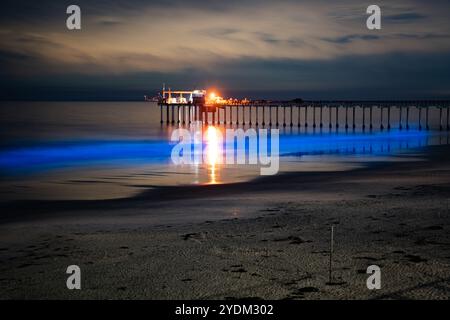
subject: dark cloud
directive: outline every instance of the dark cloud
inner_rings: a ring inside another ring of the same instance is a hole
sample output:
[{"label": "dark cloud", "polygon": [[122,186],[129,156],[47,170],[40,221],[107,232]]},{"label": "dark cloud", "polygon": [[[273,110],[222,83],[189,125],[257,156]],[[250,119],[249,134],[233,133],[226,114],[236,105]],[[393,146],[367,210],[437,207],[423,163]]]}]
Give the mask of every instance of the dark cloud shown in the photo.
[{"label": "dark cloud", "polygon": [[322,38],[322,40],[328,42],[338,44],[348,44],[357,40],[370,41],[384,39],[404,39],[419,40],[442,39],[450,39],[450,34],[428,33],[397,33],[395,34],[391,34],[382,36],[382,35],[369,34],[361,35],[357,34],[347,35],[339,37],[331,38]]},{"label": "dark cloud", "polygon": [[152,1],[144,0],[79,0],[75,1],[71,0],[41,0],[37,1],[23,0],[3,0],[1,4],[0,17],[2,21],[53,21],[65,18],[66,8],[70,5],[75,4],[79,6],[84,14],[93,15],[97,15],[120,14],[126,16],[130,14],[139,13],[145,8],[166,8],[168,12],[181,7],[185,8],[189,7],[197,10],[208,11],[228,10],[237,6],[253,6],[269,2],[271,1],[245,0],[229,0],[225,1],[221,0],[150,0]]},{"label": "dark cloud", "polygon": [[411,12],[409,13],[402,13],[384,16],[383,19],[392,22],[413,22],[427,18],[427,16],[422,14]]},{"label": "dark cloud", "polygon": [[98,21],[98,23],[99,25],[108,27],[113,26],[118,26],[122,24],[123,24],[123,22],[118,20],[108,19],[102,19]]},{"label": "dark cloud", "polygon": [[255,32],[251,34],[254,36],[258,39],[267,44],[274,45],[286,45],[294,47],[298,47],[304,45],[305,43],[303,39],[291,37],[286,38],[282,38],[273,34],[262,32]]},{"label": "dark cloud", "polygon": [[339,44],[345,44],[350,43],[356,40],[361,40],[368,41],[377,40],[381,38],[381,36],[373,34],[372,35],[364,34],[353,34],[351,35],[347,35],[339,37],[333,38],[324,38],[321,40],[328,42]]},{"label": "dark cloud", "polygon": [[4,66],[8,65],[10,63],[14,63],[14,62],[19,60],[20,61],[28,60],[34,58],[31,56],[23,53],[13,52],[15,51],[0,50],[0,63]]},{"label": "dark cloud", "polygon": [[227,37],[231,35],[235,34],[239,32],[239,29],[233,28],[207,28],[209,29],[205,29],[196,31],[197,32],[214,37]]},{"label": "dark cloud", "polygon": [[427,33],[398,33],[400,34],[396,34],[392,37],[396,38],[413,39],[423,40],[428,39],[448,39],[450,38],[450,34]]}]

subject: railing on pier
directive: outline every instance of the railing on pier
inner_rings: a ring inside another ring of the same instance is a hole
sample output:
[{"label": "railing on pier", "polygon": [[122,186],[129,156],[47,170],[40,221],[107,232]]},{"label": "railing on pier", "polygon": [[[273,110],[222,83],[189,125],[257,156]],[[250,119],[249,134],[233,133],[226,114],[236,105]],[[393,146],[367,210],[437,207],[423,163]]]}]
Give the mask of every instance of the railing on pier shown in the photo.
[{"label": "railing on pier", "polygon": [[[168,124],[186,124],[195,121],[202,121],[206,124],[222,125],[277,126],[317,127],[321,128],[325,127],[338,129],[341,124],[347,129],[356,129],[359,125],[363,130],[375,128],[375,123],[381,129],[391,129],[394,125],[401,129],[409,129],[411,123],[416,123],[419,130],[430,129],[430,113],[433,113],[435,120],[438,116],[440,130],[450,130],[449,117],[450,101],[435,101],[303,101],[299,103],[280,101],[260,102],[256,101],[244,104],[232,104],[206,105],[157,103],[160,108],[160,122]],[[392,117],[395,111],[397,117]]]}]

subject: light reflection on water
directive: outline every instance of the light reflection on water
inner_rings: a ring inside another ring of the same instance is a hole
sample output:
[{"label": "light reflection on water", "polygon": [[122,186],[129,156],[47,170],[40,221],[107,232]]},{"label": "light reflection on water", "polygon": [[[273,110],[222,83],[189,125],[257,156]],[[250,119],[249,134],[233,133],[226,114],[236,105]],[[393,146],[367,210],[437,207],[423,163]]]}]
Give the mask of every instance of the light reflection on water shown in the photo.
[{"label": "light reflection on water", "polygon": [[208,168],[209,184],[216,184],[220,182],[218,178],[217,174],[220,169],[219,167],[220,163],[219,158],[222,154],[221,149],[221,139],[218,138],[220,134],[217,129],[213,126],[209,126],[206,131],[206,155]]}]

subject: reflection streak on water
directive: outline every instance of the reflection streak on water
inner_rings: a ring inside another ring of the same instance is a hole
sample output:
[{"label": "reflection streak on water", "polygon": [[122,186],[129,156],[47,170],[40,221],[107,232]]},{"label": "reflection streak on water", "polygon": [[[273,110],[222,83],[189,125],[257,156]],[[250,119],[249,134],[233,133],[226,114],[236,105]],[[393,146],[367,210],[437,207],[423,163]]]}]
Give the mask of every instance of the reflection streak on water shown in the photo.
[{"label": "reflection streak on water", "polygon": [[219,161],[219,157],[222,157],[220,144],[223,143],[219,137],[220,133],[214,126],[209,126],[206,131],[206,147],[205,149],[209,175],[209,184],[215,184],[219,182],[216,176],[216,165],[218,171]]}]

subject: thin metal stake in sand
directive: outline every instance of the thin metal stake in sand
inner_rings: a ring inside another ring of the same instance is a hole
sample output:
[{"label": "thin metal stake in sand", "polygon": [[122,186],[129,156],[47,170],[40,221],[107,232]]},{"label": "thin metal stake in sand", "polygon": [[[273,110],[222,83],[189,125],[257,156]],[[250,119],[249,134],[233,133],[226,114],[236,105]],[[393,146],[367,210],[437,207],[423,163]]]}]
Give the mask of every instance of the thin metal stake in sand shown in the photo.
[{"label": "thin metal stake in sand", "polygon": [[[449,213],[449,205],[450,199],[447,199],[446,202],[446,214],[448,217]],[[438,213],[438,217],[440,220],[441,216],[441,212],[439,209]]]},{"label": "thin metal stake in sand", "polygon": [[332,281],[332,256],[334,248],[334,227],[332,224],[331,229],[330,247],[329,265],[329,282],[331,285]]}]

